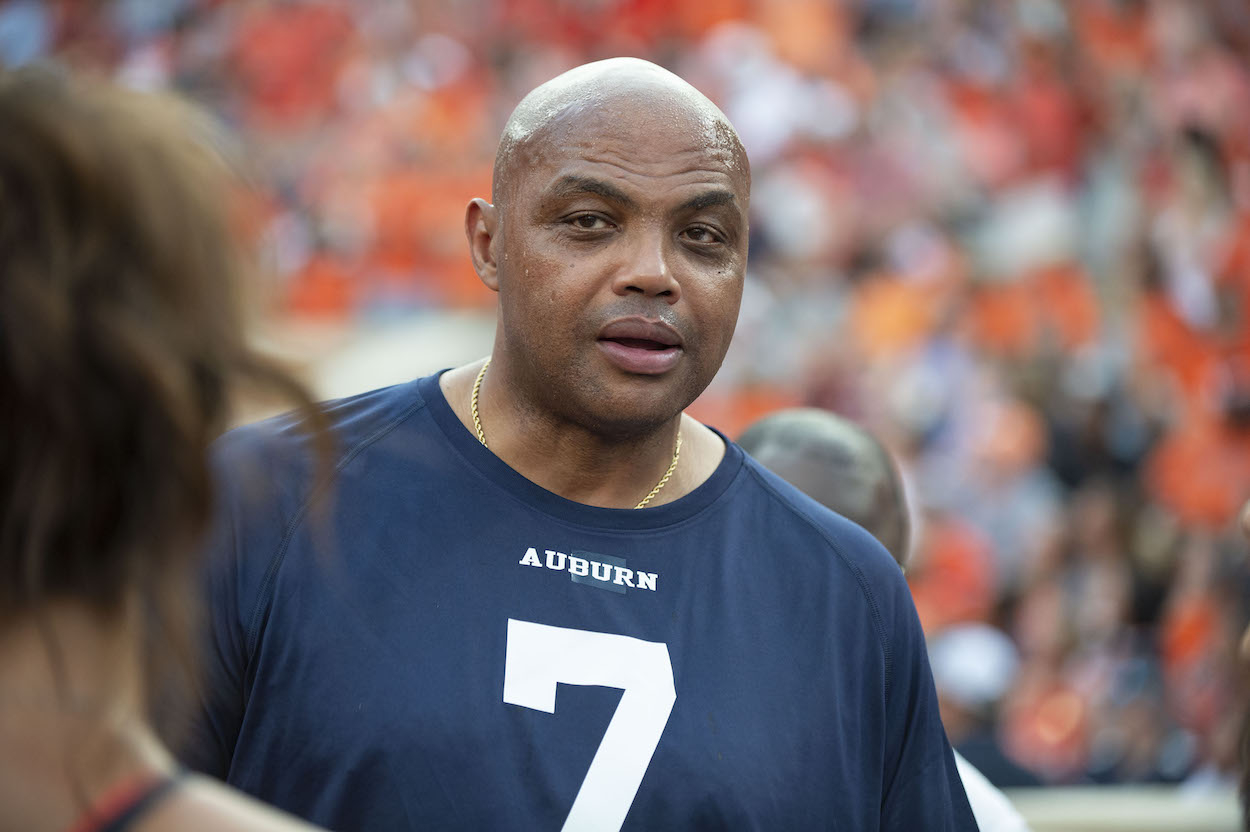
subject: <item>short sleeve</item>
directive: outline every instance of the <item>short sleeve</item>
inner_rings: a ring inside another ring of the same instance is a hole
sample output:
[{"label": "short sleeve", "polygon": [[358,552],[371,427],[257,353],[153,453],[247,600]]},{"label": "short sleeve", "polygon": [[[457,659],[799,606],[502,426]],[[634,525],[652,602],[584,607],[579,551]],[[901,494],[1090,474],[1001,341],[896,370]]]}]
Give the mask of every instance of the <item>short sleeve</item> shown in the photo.
[{"label": "short sleeve", "polygon": [[227,511],[217,511],[205,555],[201,584],[205,598],[200,660],[200,678],[189,729],[179,748],[179,755],[185,766],[223,781],[227,776],[244,709],[242,680],[246,664],[243,630],[238,616],[237,551],[232,518]]},{"label": "short sleeve", "polygon": [[889,657],[886,697],[887,725],[886,769],[883,785],[882,830],[914,832],[966,832],[977,829],[939,713],[936,694],[920,624],[902,575],[896,569],[894,575],[878,576],[888,586],[882,586],[882,603]]},{"label": "short sleeve", "polygon": [[274,421],[235,430],[218,440],[212,451],[215,490],[214,509],[202,563],[203,616],[200,637],[200,680],[185,738],[178,743],[178,757],[189,768],[220,779],[227,779],[247,703],[252,671],[251,662],[266,606],[266,596],[286,540],[303,499],[301,484],[307,482],[302,448],[284,438],[290,431]]}]

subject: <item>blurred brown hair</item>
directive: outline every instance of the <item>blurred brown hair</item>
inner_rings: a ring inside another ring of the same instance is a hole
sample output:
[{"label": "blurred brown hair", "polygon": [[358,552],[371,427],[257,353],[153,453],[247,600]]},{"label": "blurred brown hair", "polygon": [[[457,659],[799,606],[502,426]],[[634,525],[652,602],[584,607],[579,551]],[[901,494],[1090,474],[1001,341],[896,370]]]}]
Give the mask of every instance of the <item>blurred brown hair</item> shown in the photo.
[{"label": "blurred brown hair", "polygon": [[317,412],[300,384],[250,350],[244,339],[237,290],[250,262],[232,225],[229,198],[235,181],[220,155],[209,146],[209,121],[189,105],[43,69],[0,72],[0,625],[59,599],[85,602],[103,616],[118,615],[135,601],[159,627],[155,660],[189,656],[188,578],[212,505],[212,483],[205,451],[227,424],[231,392],[240,381],[285,394],[317,420]]}]

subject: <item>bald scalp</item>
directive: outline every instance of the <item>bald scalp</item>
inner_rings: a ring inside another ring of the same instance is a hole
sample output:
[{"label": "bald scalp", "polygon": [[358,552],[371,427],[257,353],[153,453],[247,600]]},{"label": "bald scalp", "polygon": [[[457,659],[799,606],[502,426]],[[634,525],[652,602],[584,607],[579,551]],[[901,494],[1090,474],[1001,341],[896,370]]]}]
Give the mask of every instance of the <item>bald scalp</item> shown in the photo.
[{"label": "bald scalp", "polygon": [[904,566],[908,555],[909,521],[905,497],[896,465],[886,449],[869,431],[853,422],[826,411],[812,408],[796,408],[777,412],[756,422],[739,438],[738,443],[767,468],[817,501],[862,526],[881,542],[900,565]]},{"label": "bald scalp", "polygon": [[614,58],[581,65],[535,88],[517,105],[504,127],[496,155],[493,172],[492,201],[499,207],[507,203],[518,172],[550,146],[557,145],[563,132],[591,118],[633,120],[641,114],[658,115],[672,121],[686,120],[700,134],[707,149],[723,149],[732,167],[742,172],[749,189],[750,171],[746,154],[734,128],[719,108],[686,81],[658,65],[636,58]]}]

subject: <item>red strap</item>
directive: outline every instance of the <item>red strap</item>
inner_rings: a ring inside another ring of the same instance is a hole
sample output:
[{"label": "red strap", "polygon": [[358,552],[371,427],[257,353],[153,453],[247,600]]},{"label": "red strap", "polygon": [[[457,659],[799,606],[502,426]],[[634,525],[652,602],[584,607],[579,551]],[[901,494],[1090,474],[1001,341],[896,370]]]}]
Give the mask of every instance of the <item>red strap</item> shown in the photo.
[{"label": "red strap", "polygon": [[104,793],[66,832],[96,832],[112,823],[115,819],[124,814],[133,806],[144,799],[151,790],[165,781],[165,776],[147,774],[122,781]]}]

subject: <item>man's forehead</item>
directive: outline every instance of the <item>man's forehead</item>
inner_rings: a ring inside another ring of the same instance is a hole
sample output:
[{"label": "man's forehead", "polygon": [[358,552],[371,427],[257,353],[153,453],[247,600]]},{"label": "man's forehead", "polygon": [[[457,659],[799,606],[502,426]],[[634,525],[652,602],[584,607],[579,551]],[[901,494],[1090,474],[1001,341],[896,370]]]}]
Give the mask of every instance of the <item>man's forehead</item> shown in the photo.
[{"label": "man's forehead", "polygon": [[732,128],[675,114],[659,115],[640,104],[569,112],[554,119],[528,142],[523,150],[531,163],[561,165],[582,160],[610,163],[618,162],[625,166],[659,160],[670,162],[673,168],[695,167],[723,173],[732,178],[746,175],[745,160],[740,158]]},{"label": "man's forehead", "polygon": [[656,65],[637,59],[617,58],[579,66],[537,87],[518,104],[505,127],[502,144],[525,142],[552,123],[569,118],[626,108],[631,104],[671,117],[687,117],[710,123],[719,121],[728,127],[728,120],[709,99],[681,78]]},{"label": "man's forehead", "polygon": [[563,164],[580,159],[610,162],[615,157],[626,166],[658,157],[672,160],[678,170],[684,165],[725,173],[731,187],[742,192],[745,200],[749,192],[749,165],[735,131],[718,108],[686,82],[652,64],[631,59],[616,59],[579,67],[536,89],[518,106],[505,128],[496,162],[496,190],[520,171]]},{"label": "man's forehead", "polygon": [[745,213],[750,197],[749,176],[733,150],[722,142],[708,144],[690,126],[675,122],[649,124],[625,113],[612,111],[589,114],[553,126],[521,150],[513,166],[511,189],[515,197],[545,201],[594,192],[623,205],[670,204],[673,209],[700,210],[722,204]]}]

